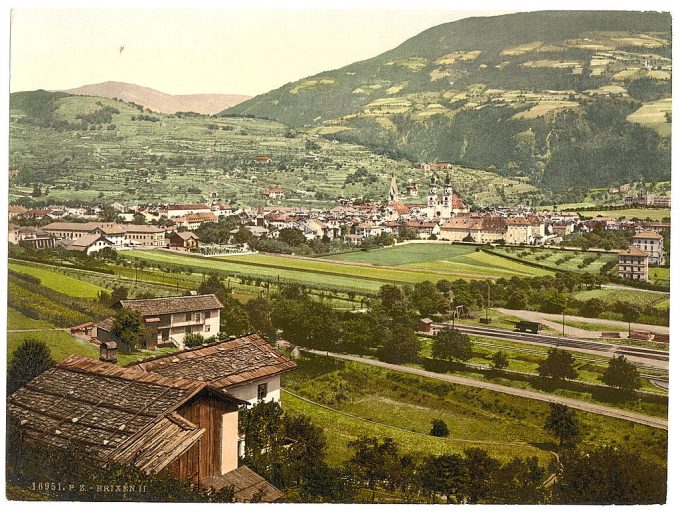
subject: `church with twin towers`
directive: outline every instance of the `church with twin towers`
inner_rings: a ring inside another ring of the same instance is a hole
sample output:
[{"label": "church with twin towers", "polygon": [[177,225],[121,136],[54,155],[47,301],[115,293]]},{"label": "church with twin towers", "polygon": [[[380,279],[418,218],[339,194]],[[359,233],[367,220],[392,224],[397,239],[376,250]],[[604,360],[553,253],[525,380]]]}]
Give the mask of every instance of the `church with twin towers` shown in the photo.
[{"label": "church with twin towers", "polygon": [[[447,220],[459,214],[468,213],[470,209],[455,192],[452,185],[450,173],[447,171],[443,184],[443,190],[441,195],[438,194],[438,177],[433,173],[430,179],[430,183],[428,192],[427,203],[423,212],[427,218],[437,220]],[[400,203],[396,178],[393,176],[390,183],[389,194],[389,204],[394,209],[404,205]]]}]

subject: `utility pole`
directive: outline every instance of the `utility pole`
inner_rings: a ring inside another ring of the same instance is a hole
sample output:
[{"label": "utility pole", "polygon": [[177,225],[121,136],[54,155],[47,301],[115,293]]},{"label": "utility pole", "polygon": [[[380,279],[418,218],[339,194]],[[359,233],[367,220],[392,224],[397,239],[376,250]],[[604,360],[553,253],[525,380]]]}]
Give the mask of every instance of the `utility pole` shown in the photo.
[{"label": "utility pole", "polygon": [[487,297],[486,316],[487,323],[489,322],[488,309],[489,311],[490,305],[490,283],[487,282]]}]

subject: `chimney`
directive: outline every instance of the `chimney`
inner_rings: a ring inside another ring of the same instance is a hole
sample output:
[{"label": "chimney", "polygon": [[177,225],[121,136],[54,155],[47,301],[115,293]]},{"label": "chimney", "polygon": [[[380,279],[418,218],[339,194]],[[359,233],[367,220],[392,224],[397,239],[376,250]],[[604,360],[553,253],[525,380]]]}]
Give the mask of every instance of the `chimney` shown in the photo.
[{"label": "chimney", "polygon": [[108,342],[101,342],[99,346],[100,350],[100,354],[99,361],[115,364],[117,363],[117,343],[114,341],[110,341]]}]

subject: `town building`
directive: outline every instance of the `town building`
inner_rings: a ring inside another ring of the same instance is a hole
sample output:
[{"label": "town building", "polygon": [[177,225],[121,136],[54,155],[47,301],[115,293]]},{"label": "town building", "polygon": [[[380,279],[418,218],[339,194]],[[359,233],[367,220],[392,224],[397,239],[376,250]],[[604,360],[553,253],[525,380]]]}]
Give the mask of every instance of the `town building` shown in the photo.
[{"label": "town building", "polygon": [[42,228],[48,234],[61,240],[71,241],[87,235],[103,235],[112,243],[114,248],[139,246],[148,247],[165,247],[165,228],[150,225],[118,224],[107,222],[89,222],[83,223],[61,222],[53,222]]},{"label": "town building", "polygon": [[444,184],[443,194],[440,196],[437,191],[437,177],[433,174],[431,177],[426,210],[427,216],[431,219],[439,219],[446,220],[451,218],[456,215],[469,212],[469,209],[458,195],[454,193],[451,182],[450,174],[447,172]]},{"label": "town building", "polygon": [[271,199],[281,199],[285,198],[285,190],[278,188],[274,188],[276,189],[266,189],[262,191],[261,195],[265,196]]},{"label": "town building", "polygon": [[173,249],[182,249],[188,251],[199,247],[199,238],[192,232],[172,232],[169,236],[169,247]]},{"label": "town building", "polygon": [[[145,337],[144,344],[147,349],[154,349],[158,346],[173,346],[184,349],[184,337],[188,334],[199,334],[206,338],[217,337],[220,329],[220,316],[223,306],[214,294],[205,295],[196,295],[127,300],[122,300],[113,307],[130,309],[139,313],[145,321]],[[101,342],[116,341],[111,332],[115,318],[108,318],[96,324],[97,330],[96,338]],[[122,348],[125,352],[131,349]]]},{"label": "town building", "polygon": [[114,245],[108,238],[101,234],[88,234],[79,237],[72,241],[66,246],[66,250],[71,251],[77,251],[86,253],[88,256],[105,248],[114,248]]},{"label": "town building", "polygon": [[639,231],[633,237],[633,246],[645,251],[649,258],[649,264],[655,266],[663,266],[665,263],[665,258],[663,244],[663,238],[659,233],[652,231]]},{"label": "town building", "polygon": [[648,281],[648,254],[643,250],[631,245],[628,249],[620,251],[618,255],[618,277],[624,279],[642,281]]},{"label": "town building", "polygon": [[501,240],[505,241],[507,233],[508,226],[505,219],[500,217],[489,215],[471,215],[469,216],[457,216],[449,219],[442,225],[440,233],[440,239],[456,242],[472,242],[480,244],[497,242]]},{"label": "town building", "polygon": [[188,203],[186,204],[169,204],[159,210],[159,214],[168,218],[168,219],[185,216],[189,214],[204,213],[211,212],[210,208],[207,204],[201,203]]}]

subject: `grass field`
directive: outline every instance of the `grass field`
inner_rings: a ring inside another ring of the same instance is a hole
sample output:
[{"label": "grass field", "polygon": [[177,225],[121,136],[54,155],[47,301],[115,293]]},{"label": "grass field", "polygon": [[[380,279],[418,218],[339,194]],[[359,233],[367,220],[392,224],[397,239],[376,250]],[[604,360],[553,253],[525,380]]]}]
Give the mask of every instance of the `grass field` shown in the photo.
[{"label": "grass field", "polygon": [[646,208],[624,208],[581,211],[581,216],[591,217],[604,216],[602,217],[624,218],[629,219],[636,218],[644,220],[649,219],[655,221],[660,221],[665,218],[670,218],[670,209],[666,208]]},{"label": "grass field", "polygon": [[[281,280],[328,287],[348,288],[362,291],[375,292],[385,283],[408,284],[429,280],[435,282],[439,280],[476,279],[508,277],[515,275],[526,276],[537,276],[547,272],[493,256],[485,255],[470,248],[463,252],[457,247],[450,255],[451,261],[442,260],[427,262],[422,260],[415,263],[386,267],[360,265],[356,257],[360,254],[370,255],[369,259],[379,261],[381,257],[373,252],[359,252],[340,255],[348,259],[347,263],[316,259],[303,259],[282,255],[259,254],[255,255],[205,258],[173,254],[159,251],[130,251],[125,254],[161,264],[170,264],[178,266],[188,266],[195,270],[209,272],[215,270],[225,273],[234,273],[260,277],[272,281]],[[419,252],[421,246],[450,248],[446,245],[408,245],[410,248],[396,247],[399,254],[406,255],[411,247]],[[447,254],[438,249],[431,248],[435,255]]]},{"label": "grass field", "polygon": [[[493,366],[492,355],[501,350],[508,355],[509,361],[508,370],[534,374],[538,374],[538,365],[547,357],[548,349],[537,346],[487,338],[473,337],[473,356],[467,363],[474,365]],[[601,377],[608,365],[608,359],[578,352],[570,352],[576,360],[574,368],[577,372],[577,380],[599,385],[603,384]],[[425,357],[431,357],[432,340],[428,338],[422,338],[422,345],[421,355]],[[643,390],[659,393],[659,389],[647,380],[643,380]],[[669,374],[659,372],[658,377],[667,377]]]},{"label": "grass field", "polygon": [[470,245],[456,245],[417,243],[413,243],[363,252],[355,252],[334,256],[332,259],[347,262],[362,263],[385,266],[423,270],[434,272],[479,274],[484,275],[492,275],[498,278],[513,276],[538,276],[548,274],[548,272],[481,252],[476,251],[477,247]]},{"label": "grass field", "polygon": [[98,293],[104,289],[102,288],[59,271],[55,268],[48,268],[37,265],[32,265],[14,262],[9,263],[9,269],[40,279],[41,285],[67,295],[82,298],[96,298]]},{"label": "grass field", "polygon": [[33,319],[10,307],[8,307],[7,328],[13,330],[42,329],[55,328],[52,324],[47,321]]},{"label": "grass field", "polygon": [[[604,264],[615,261],[617,258],[616,254],[601,252],[576,252],[568,250],[534,248],[528,249],[513,247],[505,247],[494,250],[498,253],[521,259],[529,263],[544,265],[561,270],[586,273],[598,273]],[[586,263],[586,259],[590,260],[595,259],[592,263]]]},{"label": "grass field", "polygon": [[585,301],[592,298],[597,298],[607,303],[612,303],[617,301],[630,302],[638,305],[643,308],[651,307],[662,308],[667,308],[669,304],[669,295],[662,292],[650,291],[643,291],[631,289],[595,289],[591,290],[576,291],[571,294],[576,300]]},{"label": "grass field", "polygon": [[37,330],[28,332],[12,332],[8,333],[7,359],[9,360],[16,349],[25,339],[37,339],[46,343],[55,361],[60,361],[72,354],[82,355],[93,358],[98,358],[99,352],[98,348],[91,344],[74,337],[65,331],[59,330]]},{"label": "grass field", "polygon": [[[282,385],[298,395],[346,413],[395,427],[391,428],[345,416],[283,394],[283,409],[308,415],[325,430],[330,448],[329,461],[338,463],[350,456],[345,444],[361,435],[374,435],[378,437],[393,437],[403,450],[421,453],[459,452],[468,446],[481,446],[497,457],[504,459],[531,454],[538,455],[544,463],[551,458],[543,449],[556,441],[542,429],[549,406],[545,403],[474,388],[465,387],[354,363],[346,363],[320,357],[299,359],[300,368],[283,376]],[[577,412],[584,429],[584,445],[591,445],[624,443],[657,462],[663,462],[666,457],[667,432],[589,413]],[[431,419],[436,417],[445,420],[451,432],[447,438],[429,437]],[[525,443],[518,447],[507,443]]]}]

